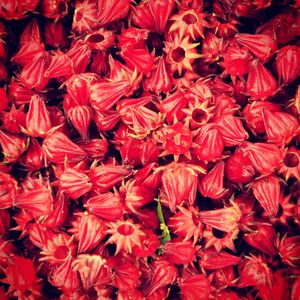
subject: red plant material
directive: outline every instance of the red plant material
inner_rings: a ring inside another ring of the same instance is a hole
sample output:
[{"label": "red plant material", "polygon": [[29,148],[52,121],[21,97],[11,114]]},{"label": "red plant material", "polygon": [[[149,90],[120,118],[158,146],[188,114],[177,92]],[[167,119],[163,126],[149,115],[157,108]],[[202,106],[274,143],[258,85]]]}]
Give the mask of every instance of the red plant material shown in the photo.
[{"label": "red plant material", "polygon": [[70,257],[60,264],[52,268],[49,274],[48,279],[51,284],[59,288],[63,291],[67,293],[69,293],[79,288],[80,286],[80,282],[77,270],[73,270],[73,265],[72,267],[73,261],[74,261],[72,257]]},{"label": "red plant material", "polygon": [[42,15],[48,18],[58,20],[65,17],[68,14],[69,10],[68,0],[42,0],[41,3],[41,11]]},{"label": "red plant material", "polygon": [[110,281],[111,275],[111,271],[108,267],[106,263],[107,263],[105,259],[98,255],[80,254],[75,259],[72,264],[74,271],[78,271],[81,280],[84,288],[87,292],[90,289],[92,289],[101,284],[109,284],[111,280]]},{"label": "red plant material", "polygon": [[230,156],[228,160],[226,161],[225,168],[226,175],[228,179],[235,183],[248,183],[251,181],[255,174],[255,170],[249,158],[242,153],[237,152]]},{"label": "red plant material", "polygon": [[98,0],[97,3],[98,13],[97,17],[99,24],[103,26],[112,22],[117,21],[125,17],[127,14],[129,10],[130,6],[130,2],[131,1],[127,0],[120,2],[116,0],[109,2],[108,2],[104,0]]},{"label": "red plant material", "polygon": [[108,150],[108,143],[106,139],[104,138],[100,139],[91,139],[90,141],[81,143],[79,144],[82,149],[87,153],[89,157],[94,159],[103,160]]},{"label": "red plant material", "polygon": [[201,255],[201,259],[199,262],[200,267],[205,270],[216,270],[235,265],[239,264],[241,262],[241,258],[228,253],[229,252],[223,251],[217,252],[214,248],[211,248],[204,250],[202,254]]},{"label": "red plant material", "polygon": [[2,282],[9,285],[9,293],[13,293],[20,299],[26,299],[26,292],[29,292],[32,297],[37,297],[37,298],[41,296],[41,284],[39,283],[39,279],[36,273],[36,269],[32,260],[13,254],[8,259],[8,265],[4,272],[6,276],[4,279],[1,279]]},{"label": "red plant material", "polygon": [[53,209],[49,214],[45,220],[43,222],[43,226],[50,228],[59,227],[63,225],[67,218],[69,214],[69,204],[70,200],[69,199],[65,194],[64,192],[58,192],[56,196],[57,197],[53,197]]},{"label": "red plant material", "polygon": [[11,218],[9,213],[8,210],[4,209],[1,209],[0,212],[0,235],[6,234],[7,233],[10,226]]},{"label": "red plant material", "polygon": [[100,51],[104,51],[113,46],[114,44],[115,37],[113,32],[108,30],[105,30],[102,28],[99,29],[87,34],[84,39],[84,42],[87,43],[90,49],[94,49]]},{"label": "red plant material", "polygon": [[[135,246],[133,247],[133,251],[137,257],[145,257],[143,258],[150,256],[154,257],[155,255],[156,250],[160,247],[160,242],[157,236],[150,230],[144,229],[145,236],[141,236],[141,246]],[[150,214],[149,213],[144,215],[147,217],[148,218]]]},{"label": "red plant material", "polygon": [[20,105],[29,103],[31,98],[35,93],[35,92],[23,86],[20,82],[16,80],[12,80],[9,86],[9,90],[8,95],[12,101],[15,105]]},{"label": "red plant material", "polygon": [[124,59],[126,63],[131,69],[135,69],[139,72],[141,72],[145,74],[148,74],[153,70],[154,66],[154,59],[153,55],[149,53],[146,49],[139,49],[131,48],[129,49],[122,49],[120,53],[120,56]]},{"label": "red plant material", "polygon": [[300,280],[298,277],[294,282],[292,286],[291,299],[294,300],[298,299],[300,295]]},{"label": "red plant material", "polygon": [[266,175],[271,173],[275,171],[275,169],[279,167],[282,162],[283,156],[282,158],[282,153],[278,147],[273,144],[259,143],[248,143],[242,147],[241,151],[245,153],[245,155],[249,158],[253,165],[256,170],[260,173]]},{"label": "red plant material", "polygon": [[115,82],[108,81],[106,82],[97,83],[91,86],[91,95],[90,93],[92,107],[93,106],[96,110],[103,111],[107,111],[113,107],[123,96],[128,93],[130,86],[128,82],[124,80],[123,81]]},{"label": "red plant material", "polygon": [[223,50],[225,46],[223,39],[218,38],[216,35],[208,31],[203,40],[202,45],[203,58],[206,62],[210,62],[212,63],[218,61],[222,55]]},{"label": "red plant material", "polygon": [[50,115],[47,109],[44,99],[40,96],[36,94],[32,96],[30,101],[29,108],[28,112],[26,116],[26,130],[23,130],[24,132],[33,137],[45,137],[52,127],[50,116]]},{"label": "red plant material", "polygon": [[267,177],[259,179],[253,183],[252,190],[255,197],[263,208],[269,217],[273,217],[277,214],[278,210],[279,200],[281,196],[280,191],[280,183],[279,178],[273,175],[270,175]]},{"label": "red plant material", "polygon": [[7,94],[7,92],[5,88],[0,88],[0,95],[1,99],[0,106],[0,112],[1,112],[8,108],[8,104],[9,100]]},{"label": "red plant material", "polygon": [[66,32],[66,30],[62,24],[60,23],[52,22],[48,22],[45,24],[44,31],[44,41],[46,45],[49,45],[55,48],[59,48],[61,49],[65,48],[68,44]]},{"label": "red plant material", "polygon": [[120,219],[123,215],[123,204],[122,206],[120,195],[109,192],[106,192],[108,193],[102,193],[93,197],[89,198],[84,206],[86,207],[89,212],[104,219],[104,220],[111,221],[116,221]]},{"label": "red plant material", "polygon": [[206,161],[213,161],[221,158],[224,148],[224,143],[221,135],[218,129],[218,126],[213,123],[209,123],[202,126],[199,131],[194,140],[194,144],[196,144],[193,149],[193,153],[201,160]]},{"label": "red plant material", "polygon": [[104,238],[107,227],[103,221],[99,218],[91,214],[85,213],[77,213],[74,221],[72,221],[72,228],[68,231],[73,234],[78,241],[78,253],[82,253],[93,250],[101,241]]},{"label": "red plant material", "polygon": [[125,208],[131,210],[129,211],[135,212],[145,205],[152,202],[156,194],[154,190],[141,186],[136,184],[135,180],[128,180],[125,185],[124,187],[125,199],[124,198],[125,204]]},{"label": "red plant material", "polygon": [[287,300],[291,299],[291,297],[288,282],[286,278],[284,276],[283,272],[279,270],[273,273],[273,275],[272,285],[270,288],[265,286],[260,288],[259,291],[260,297],[264,300]]},{"label": "red plant material", "polygon": [[22,137],[17,136],[6,133],[0,130],[0,143],[2,148],[2,152],[4,156],[4,162],[10,163],[15,162],[26,149],[28,145],[26,139]]},{"label": "red plant material", "polygon": [[108,192],[111,188],[120,183],[125,178],[131,174],[131,169],[127,167],[123,166],[115,165],[101,165],[97,166],[93,164],[89,172],[89,177],[94,189],[99,193],[103,193]]},{"label": "red plant material", "polygon": [[55,163],[64,163],[67,158],[67,162],[76,162],[80,161],[87,156],[86,152],[82,149],[76,144],[71,141],[65,134],[56,130],[49,133],[44,140],[42,145],[42,149],[45,156],[48,161]]},{"label": "red plant material", "polygon": [[17,64],[19,64],[24,67],[33,61],[35,57],[41,55],[45,55],[46,53],[45,49],[44,48],[44,44],[39,41],[30,41],[32,42],[27,42],[23,44],[22,45],[18,52],[13,56],[12,61]]},{"label": "red plant material", "polygon": [[280,236],[278,234],[276,241],[276,246],[280,255],[281,259],[283,263],[293,267],[298,267],[300,264],[299,254],[300,252],[300,237],[298,236],[293,236],[289,237],[285,234],[280,240]]},{"label": "red plant material", "polygon": [[249,72],[250,63],[252,58],[248,50],[245,48],[237,47],[239,46],[232,44],[234,45],[230,45],[226,51],[224,51],[223,57],[224,61],[220,64],[225,68],[224,75],[229,74],[234,82],[236,78],[236,77],[243,78],[243,76]]},{"label": "red plant material", "polygon": [[262,109],[262,116],[267,137],[268,137],[268,141],[279,146],[287,144],[300,132],[300,127],[299,122],[297,118],[287,113],[281,112],[272,112],[266,109]]},{"label": "red plant material", "polygon": [[69,76],[74,72],[73,67],[73,63],[71,59],[65,54],[63,52],[57,51],[52,53],[54,54],[51,57],[51,61],[45,73],[45,76],[49,78],[65,77]]},{"label": "red plant material", "polygon": [[118,254],[122,250],[128,253],[132,253],[132,249],[135,245],[141,248],[142,247],[141,242],[142,237],[146,235],[140,228],[141,226],[132,222],[131,220],[122,221],[121,219],[116,222],[109,222],[108,225],[109,229],[105,232],[112,235],[109,238],[106,242],[107,245],[112,243],[116,244],[116,249],[115,254]]},{"label": "red plant material", "polygon": [[238,229],[238,224],[241,217],[241,212],[239,206],[237,205],[233,202],[231,202],[232,206],[208,211],[200,211],[199,214],[199,220],[205,224],[211,226],[216,229],[229,233]]},{"label": "red plant material", "polygon": [[180,76],[184,70],[192,71],[192,64],[194,60],[200,57],[195,48],[200,44],[196,43],[191,43],[188,36],[181,39],[177,34],[174,38],[170,37],[169,40],[165,42],[165,46],[164,50],[166,54],[166,62],[170,64],[172,73],[173,72],[177,71]]},{"label": "red plant material", "polygon": [[19,194],[14,198],[13,203],[13,205],[18,208],[30,210],[28,211],[32,212],[35,216],[39,216],[48,215],[52,209],[53,201],[50,189],[44,188],[37,188],[31,191],[21,193],[23,194]]},{"label": "red plant material", "polygon": [[200,13],[199,11],[192,9],[186,9],[188,10],[179,11],[179,13],[171,17],[170,20],[174,21],[169,30],[169,32],[174,32],[174,31],[178,33],[181,38],[185,35],[189,35],[195,40],[200,37],[204,38],[204,27],[209,27],[209,23],[204,19],[208,15],[204,13]]},{"label": "red plant material", "polygon": [[34,171],[41,169],[43,166],[44,157],[43,156],[42,148],[38,142],[35,138],[32,138],[31,137],[29,146],[25,156],[24,163],[27,169]]},{"label": "red plant material", "polygon": [[49,60],[49,56],[46,54],[42,53],[40,54],[35,56],[32,62],[25,65],[20,75],[19,76],[20,81],[26,88],[31,89],[35,89],[36,91],[40,91],[44,89],[48,83],[49,79],[45,77],[45,73],[47,69],[50,62]]},{"label": "red plant material", "polygon": [[88,31],[90,31],[97,28],[99,24],[97,17],[98,12],[96,3],[93,1],[87,0],[83,0],[85,1],[76,1],[75,5],[75,9],[73,17],[72,28],[74,30],[81,33]]},{"label": "red plant material", "polygon": [[3,112],[3,128],[8,131],[12,133],[21,133],[21,129],[22,127],[24,128],[25,127],[26,119],[26,115],[24,112],[24,108],[23,104],[19,109],[16,109],[15,105],[13,103],[9,112]]},{"label": "red plant material", "polygon": [[150,11],[148,2],[144,1],[141,1],[132,11],[132,15],[131,17],[134,24],[140,28],[146,29],[150,31],[156,31],[156,22],[153,15]]},{"label": "red plant material", "polygon": [[266,254],[271,256],[276,255],[276,250],[274,246],[275,238],[275,231],[272,226],[271,224],[265,223],[259,223],[255,228],[253,232],[248,233],[244,235],[244,239],[248,244]]},{"label": "red plant material", "polygon": [[281,110],[280,105],[271,102],[265,101],[253,101],[253,102],[246,105],[243,110],[243,115],[246,121],[248,128],[255,133],[259,134],[264,133],[265,133],[265,126],[263,120],[263,116],[262,111],[278,112]]},{"label": "red plant material", "polygon": [[121,34],[118,37],[118,44],[121,49],[127,49],[131,48],[140,49],[145,48],[146,44],[145,45],[145,40],[147,39],[149,32],[148,30],[143,29],[139,29],[132,26],[131,26],[127,29],[123,29]]},{"label": "red plant material", "polygon": [[78,41],[74,43],[66,54],[72,61],[74,70],[77,73],[82,73],[86,71],[89,61],[91,54],[91,49],[89,49],[88,45],[81,40],[78,40]]},{"label": "red plant material", "polygon": [[39,2],[40,1],[34,0],[35,1],[28,0],[20,2],[16,0],[9,0],[11,1],[7,1],[1,2],[0,11],[0,16],[5,19],[8,20],[18,20],[24,18],[28,12],[33,11],[34,11],[37,6]]},{"label": "red plant material", "polygon": [[168,71],[168,67],[166,66],[165,59],[162,55],[158,60],[155,70],[152,71],[149,76],[143,82],[143,86],[146,91],[150,91],[154,92],[158,94],[163,93],[161,92],[166,93],[170,91],[172,87],[172,83],[171,78]]},{"label": "red plant material", "polygon": [[183,241],[187,241],[193,237],[194,244],[200,239],[202,235],[203,225],[200,220],[199,215],[199,211],[195,208],[193,206],[189,206],[187,209],[179,205],[178,210],[179,210],[176,214],[169,218],[168,222],[168,226],[172,232],[181,237],[184,238]]},{"label": "red plant material", "polygon": [[119,289],[121,291],[132,290],[130,289],[136,288],[139,284],[139,269],[135,266],[128,262],[126,262],[121,265],[115,267],[114,270],[113,281],[113,285]]},{"label": "red plant material", "polygon": [[247,48],[253,53],[255,57],[262,61],[265,61],[271,58],[277,49],[277,44],[275,39],[268,35],[264,34],[251,34],[239,33],[235,35],[235,39],[237,43]]},{"label": "red plant material", "polygon": [[161,197],[162,203],[168,206],[172,212],[175,212],[177,205],[181,205],[186,200],[189,204],[193,205],[195,201],[197,189],[198,173],[204,173],[205,171],[202,167],[184,163],[176,163],[174,162],[166,167],[162,174],[162,182]]},{"label": "red plant material", "polygon": [[92,109],[88,106],[81,105],[77,105],[69,109],[67,113],[68,118],[79,133],[83,140],[88,140],[89,138],[89,134],[88,130],[92,119]]},{"label": "red plant material", "polygon": [[199,190],[201,194],[205,197],[208,197],[214,199],[219,199],[223,197],[227,191],[224,187],[223,182],[225,165],[223,161],[221,161],[217,163],[216,164],[210,172],[205,175],[200,182],[199,186]]},{"label": "red plant material", "polygon": [[300,47],[294,46],[286,46],[278,50],[276,60],[276,69],[281,83],[287,84],[292,82],[298,78],[300,74]]},{"label": "red plant material", "polygon": [[159,135],[158,139],[162,142],[162,146],[164,150],[160,155],[163,156],[173,154],[176,162],[178,160],[179,156],[183,154],[190,159],[190,154],[189,150],[193,145],[193,132],[190,131],[188,127],[181,123],[178,122],[170,126],[166,126],[156,133]]},{"label": "red plant material", "polygon": [[272,285],[273,274],[266,261],[262,256],[256,256],[252,255],[250,256],[246,256],[242,263],[239,267],[239,271],[240,275],[238,282],[238,287],[240,288],[252,286],[256,288],[266,288]]},{"label": "red plant material", "polygon": [[178,279],[178,285],[180,289],[180,293],[183,300],[203,300],[208,299],[211,287],[209,281],[203,274],[198,274],[200,275],[197,275],[181,278]]},{"label": "red plant material", "polygon": [[300,151],[298,150],[293,146],[285,149],[283,153],[283,159],[282,164],[278,172],[283,175],[284,175],[286,181],[291,177],[295,178],[299,180],[300,180]]},{"label": "red plant material", "polygon": [[87,175],[82,171],[77,168],[66,168],[62,174],[60,175],[58,184],[61,190],[66,192],[67,194],[70,198],[75,200],[92,190],[92,184],[89,179],[88,175]]},{"label": "red plant material", "polygon": [[257,60],[254,60],[251,65],[249,70],[247,82],[246,86],[248,94],[254,99],[259,99],[264,100],[270,96],[272,96],[276,91],[277,86],[275,78],[273,76],[263,64]]},{"label": "red plant material", "polygon": [[249,138],[249,135],[245,129],[244,128],[241,119],[232,115],[223,115],[216,120],[216,124],[218,125],[218,128],[224,142],[225,147],[226,146],[235,146],[241,144],[241,143]]},{"label": "red plant material", "polygon": [[164,257],[165,257],[170,261],[171,261],[175,264],[189,264],[195,261],[196,261],[196,250],[191,241],[186,241],[174,240],[169,242],[168,242],[163,246],[162,250]]},{"label": "red plant material", "polygon": [[219,290],[232,286],[236,286],[236,281],[237,283],[238,278],[236,278],[235,272],[233,266],[229,266],[221,269],[215,270],[212,275],[212,279],[216,284],[217,288],[221,289]]},{"label": "red plant material", "polygon": [[154,260],[151,265],[152,272],[151,277],[148,284],[147,285],[143,290],[143,294],[149,297],[151,295],[156,291],[161,288],[166,286],[172,283],[177,279],[178,273],[176,268],[172,263],[167,260],[161,259],[157,260]]}]

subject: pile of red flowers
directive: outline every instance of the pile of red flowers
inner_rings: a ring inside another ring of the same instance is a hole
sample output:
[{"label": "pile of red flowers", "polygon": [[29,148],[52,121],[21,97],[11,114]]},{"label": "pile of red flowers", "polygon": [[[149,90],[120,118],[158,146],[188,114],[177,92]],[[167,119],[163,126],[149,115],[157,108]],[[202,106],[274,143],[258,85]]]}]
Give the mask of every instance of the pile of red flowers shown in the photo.
[{"label": "pile of red flowers", "polygon": [[0,299],[88,299],[146,300],[177,299],[191,300],[226,299],[296,300],[300,298],[300,144],[300,4],[298,0],[144,0],[140,1],[120,0],[6,0],[0,2],[0,199]]}]

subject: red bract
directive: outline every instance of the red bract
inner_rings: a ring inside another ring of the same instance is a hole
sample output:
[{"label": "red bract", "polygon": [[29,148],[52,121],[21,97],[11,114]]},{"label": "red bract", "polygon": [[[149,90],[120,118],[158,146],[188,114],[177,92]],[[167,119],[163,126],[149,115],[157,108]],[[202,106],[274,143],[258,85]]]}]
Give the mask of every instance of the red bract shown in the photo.
[{"label": "red bract", "polygon": [[169,242],[168,242],[163,246],[162,251],[164,256],[175,264],[188,264],[194,262],[196,259],[196,249],[192,243],[193,242],[187,241],[173,240],[175,241]]},{"label": "red bract", "polygon": [[70,140],[65,134],[56,130],[49,133],[44,140],[42,145],[42,149],[45,156],[48,161],[55,163],[64,163],[66,159],[70,162],[77,162],[81,160],[87,156],[86,152],[77,145]]},{"label": "red bract", "polygon": [[36,273],[36,270],[33,261],[27,258],[22,257],[17,255],[12,255],[8,260],[8,265],[4,273],[6,277],[0,281],[4,283],[8,284],[9,286],[10,293],[14,293],[18,298],[22,299],[26,299],[26,293],[28,293],[34,297],[41,297],[41,284],[38,282],[40,281]]},{"label": "red bract", "polygon": [[0,130],[0,143],[2,148],[2,152],[4,156],[4,162],[11,163],[16,161],[22,153],[26,150],[27,146],[28,146],[27,141],[24,137],[20,137],[6,133]]},{"label": "red bract", "polygon": [[198,274],[200,275],[197,275],[181,278],[178,279],[178,285],[181,291],[181,295],[183,300],[203,300],[208,299],[211,287],[209,281],[203,274]]},{"label": "red bract", "polygon": [[266,109],[262,109],[262,116],[267,137],[268,137],[268,141],[274,144],[280,145],[284,145],[290,143],[291,139],[300,132],[299,120],[298,122],[297,118],[287,113],[281,112],[272,112]]},{"label": "red bract", "polygon": [[61,190],[66,192],[68,196],[72,199],[76,199],[87,193],[92,189],[92,185],[89,179],[88,175],[87,175],[82,171],[77,168],[66,168],[62,174],[60,175],[58,184]]},{"label": "red bract", "polygon": [[116,221],[120,219],[123,215],[123,204],[122,206],[120,195],[109,192],[106,192],[108,193],[103,193],[90,198],[89,198],[84,206],[86,207],[89,212],[95,215],[100,217],[105,220],[112,221]]},{"label": "red bract", "polygon": [[162,188],[161,192],[162,202],[168,206],[172,212],[175,212],[177,205],[181,205],[185,201],[192,205],[194,204],[196,196],[197,188],[198,177],[198,173],[205,173],[205,171],[202,167],[183,163],[172,163],[165,168],[162,175]]},{"label": "red bract", "polygon": [[22,131],[33,137],[45,137],[52,127],[50,116],[43,98],[38,95],[33,95],[30,101],[29,108],[28,112],[26,116],[26,129]]},{"label": "red bract", "polygon": [[41,13],[46,17],[52,19],[58,20],[64,17],[68,14],[69,7],[68,2],[68,0],[42,0],[41,3]]},{"label": "red bract", "polygon": [[217,125],[225,146],[235,146],[240,144],[244,141],[248,139],[249,135],[248,134],[245,130],[242,123],[241,119],[232,115],[224,115],[222,116],[215,121]]},{"label": "red bract", "polygon": [[274,246],[275,238],[275,231],[272,227],[271,224],[265,223],[260,223],[255,227],[254,231],[244,235],[244,238],[247,243],[253,247],[259,250],[268,255],[272,256],[276,254],[276,250]]},{"label": "red bract", "polygon": [[275,78],[273,76],[263,64],[257,60],[254,60],[251,65],[249,70],[246,88],[249,95],[254,99],[261,99],[263,100],[274,94],[276,90],[277,86]]},{"label": "red bract", "polygon": [[239,269],[240,277],[238,283],[238,287],[241,288],[251,286],[258,288],[266,288],[271,286],[272,278],[273,278],[271,269],[269,267],[265,259],[261,256],[257,256],[251,255],[253,256],[247,256],[244,260],[240,266],[240,271]]},{"label": "red bract", "polygon": [[20,81],[26,88],[30,89],[34,89],[37,91],[43,90],[46,86],[48,84],[49,80],[50,79],[46,78],[45,73],[50,63],[48,54],[42,53],[40,54],[35,56],[32,62],[26,64],[23,69],[19,77]]},{"label": "red bract", "polygon": [[199,187],[199,189],[201,193],[204,197],[208,197],[214,199],[219,199],[224,196],[224,194],[228,191],[224,188],[223,184],[224,176],[224,167],[225,165],[223,161],[220,161],[214,166],[212,170],[204,176],[200,182]]},{"label": "red bract", "polygon": [[277,214],[278,210],[279,200],[281,196],[280,191],[280,183],[278,177],[274,176],[275,175],[270,175],[270,176],[263,178],[259,179],[253,183],[252,189],[255,197],[259,202],[266,212],[269,217],[273,217]]},{"label": "red bract", "polygon": [[97,166],[93,164],[90,170],[88,175],[93,186],[93,187],[97,192],[102,193],[107,192],[116,185],[120,183],[124,179],[132,173],[131,169],[125,166],[111,165],[101,165]]},{"label": "red bract", "polygon": [[195,145],[193,151],[200,160],[207,161],[214,161],[220,158],[224,150],[224,144],[223,139],[217,125],[212,123],[202,125],[199,132],[196,136],[194,140]]},{"label": "red bract", "polygon": [[150,296],[151,295],[160,288],[168,285],[174,282],[176,279],[178,275],[176,267],[171,263],[167,260],[161,259],[157,260],[154,260],[150,266],[152,270],[151,275],[151,277],[147,285],[143,291],[144,295]]},{"label": "red bract", "polygon": [[248,143],[240,149],[250,160],[256,170],[262,174],[269,174],[275,171],[275,169],[279,167],[282,161],[282,153],[278,147],[273,144],[259,143]]},{"label": "red bract", "polygon": [[130,2],[131,1],[127,0],[120,2],[116,0],[114,0],[110,2],[108,2],[104,0],[98,0],[97,3],[98,12],[97,19],[100,25],[102,25],[102,26],[107,24],[118,20],[121,19],[126,16],[129,10],[130,4]]},{"label": "red bract", "polygon": [[103,221],[99,218],[93,215],[86,213],[77,213],[73,222],[72,220],[72,228],[68,231],[74,235],[76,240],[78,240],[78,253],[82,253],[90,251],[96,247],[100,242],[104,238],[107,227]]},{"label": "red bract", "polygon": [[23,104],[19,109],[16,109],[15,105],[13,103],[9,112],[4,112],[3,115],[3,128],[8,131],[12,133],[21,133],[21,129],[22,127],[24,128],[25,127],[26,119],[26,115],[24,112],[24,108]]},{"label": "red bract", "polygon": [[294,46],[287,46],[282,48],[277,52],[276,63],[276,67],[279,78],[282,83],[287,84],[292,82],[298,78],[300,74],[300,47]]},{"label": "red bract", "polygon": [[50,190],[46,188],[37,188],[31,191],[21,193],[23,194],[19,194],[13,199],[13,204],[15,207],[28,210],[36,216],[38,217],[41,216],[47,216],[50,212],[52,208],[53,202],[52,196]]},{"label": "red bract", "polygon": [[249,49],[259,60],[264,61],[268,60],[274,54],[277,49],[277,44],[275,39],[268,35],[264,34],[236,34],[234,39],[238,42],[237,43]]},{"label": "red bract", "polygon": [[255,174],[255,170],[249,158],[243,154],[238,152],[229,157],[229,158],[226,162],[225,168],[226,172],[226,175],[228,179],[236,183],[247,183],[251,181]]},{"label": "red bract", "polygon": [[111,235],[105,244],[109,244],[113,243],[116,244],[116,249],[115,254],[119,253],[122,250],[127,253],[131,253],[134,246],[142,247],[142,237],[146,235],[140,228],[141,226],[132,222],[131,220],[124,221],[120,220],[114,223],[110,222],[107,224],[109,228],[106,233]]}]

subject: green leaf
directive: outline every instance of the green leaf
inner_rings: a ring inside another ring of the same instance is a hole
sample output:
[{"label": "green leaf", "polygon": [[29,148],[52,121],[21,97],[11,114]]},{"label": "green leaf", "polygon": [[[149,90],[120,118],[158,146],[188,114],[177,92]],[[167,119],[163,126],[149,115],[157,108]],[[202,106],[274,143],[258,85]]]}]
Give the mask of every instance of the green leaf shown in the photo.
[{"label": "green leaf", "polygon": [[162,211],[162,207],[159,199],[158,197],[157,212],[158,218],[160,222],[160,228],[162,232],[162,238],[160,240],[161,244],[165,244],[166,242],[171,240],[170,232],[168,227],[165,222],[164,216]]}]

